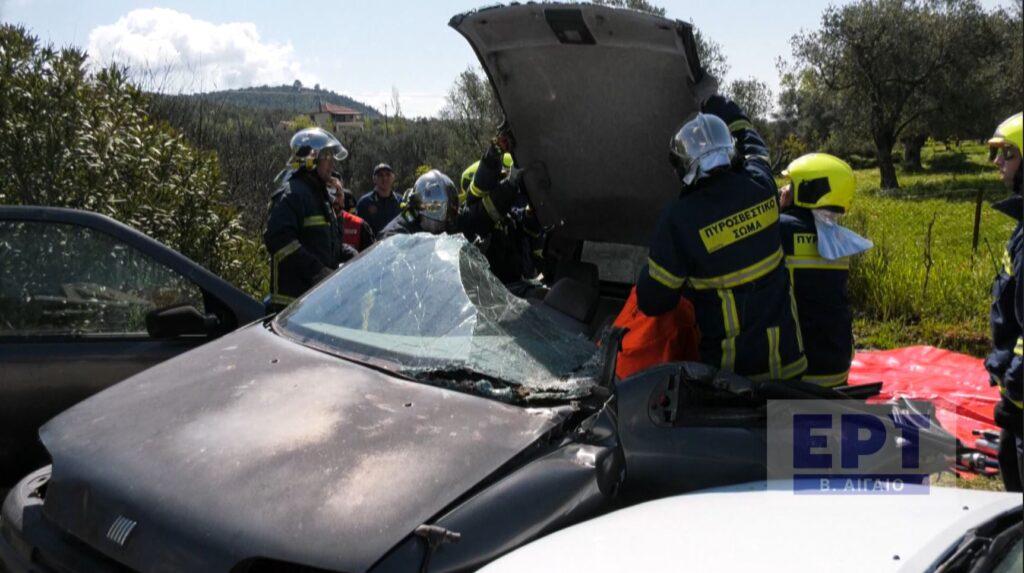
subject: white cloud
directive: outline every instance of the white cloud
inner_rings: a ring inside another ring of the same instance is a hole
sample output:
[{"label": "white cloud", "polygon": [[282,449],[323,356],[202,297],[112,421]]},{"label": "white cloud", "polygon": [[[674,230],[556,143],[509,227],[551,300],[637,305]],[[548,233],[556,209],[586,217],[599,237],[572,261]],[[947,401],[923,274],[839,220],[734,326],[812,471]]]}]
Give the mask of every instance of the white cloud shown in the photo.
[{"label": "white cloud", "polygon": [[314,75],[304,71],[295,56],[293,45],[261,41],[255,24],[246,22],[218,24],[196,19],[187,14],[164,8],[132,10],[113,24],[96,27],[89,34],[88,52],[94,63],[104,65],[114,62],[128,65],[143,78],[144,87],[170,92],[201,92],[266,84],[270,85],[289,84],[298,79],[309,86],[319,81]]}]

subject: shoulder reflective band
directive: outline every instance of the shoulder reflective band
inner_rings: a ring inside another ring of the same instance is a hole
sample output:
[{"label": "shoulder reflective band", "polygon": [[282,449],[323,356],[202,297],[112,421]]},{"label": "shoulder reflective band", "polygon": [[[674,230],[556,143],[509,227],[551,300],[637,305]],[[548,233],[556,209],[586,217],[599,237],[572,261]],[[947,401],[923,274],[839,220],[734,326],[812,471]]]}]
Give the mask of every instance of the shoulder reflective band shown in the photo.
[{"label": "shoulder reflective band", "polygon": [[482,190],[475,185],[475,183],[470,183],[469,190],[472,195],[479,198],[485,197],[489,194]]},{"label": "shoulder reflective band", "polygon": [[1024,356],[1024,337],[1018,337],[1016,344],[1014,348],[1014,354],[1018,356]]},{"label": "shoulder reflective band", "polygon": [[753,124],[749,121],[744,119],[740,119],[733,122],[729,124],[728,128],[730,132],[734,132],[742,130],[749,130],[753,129]]},{"label": "shoulder reflective band", "polygon": [[803,381],[816,384],[820,386],[829,388],[839,386],[845,384],[848,379],[849,370],[836,374],[811,375],[805,374],[802,378]]},{"label": "shoulder reflective band", "polygon": [[762,277],[775,269],[783,261],[783,253],[780,247],[774,254],[754,264],[735,272],[716,277],[700,278],[690,276],[687,280],[694,289],[701,290],[728,288],[733,288]]},{"label": "shoulder reflective band", "polygon": [[667,288],[674,290],[681,288],[684,281],[684,279],[671,273],[659,265],[652,259],[648,257],[648,265],[650,277]]},{"label": "shoulder reflective band", "polygon": [[302,224],[303,228],[310,227],[320,226],[324,226],[328,225],[327,218],[321,215],[316,216],[311,216],[304,219]]},{"label": "shoulder reflective band", "polygon": [[805,256],[818,257],[819,253],[817,245],[817,235],[814,233],[795,233],[793,236],[793,256]]},{"label": "shoulder reflective band", "polygon": [[841,270],[845,271],[849,270],[849,257],[844,257],[839,259],[833,260],[826,259],[822,257],[800,257],[795,256],[791,257],[785,257],[787,268],[804,270],[808,269],[829,270]]},{"label": "shoulder reflective band", "polygon": [[778,210],[775,196],[767,200],[744,210],[734,213],[699,230],[700,237],[708,253],[712,253],[753,235],[777,222],[778,218]]}]

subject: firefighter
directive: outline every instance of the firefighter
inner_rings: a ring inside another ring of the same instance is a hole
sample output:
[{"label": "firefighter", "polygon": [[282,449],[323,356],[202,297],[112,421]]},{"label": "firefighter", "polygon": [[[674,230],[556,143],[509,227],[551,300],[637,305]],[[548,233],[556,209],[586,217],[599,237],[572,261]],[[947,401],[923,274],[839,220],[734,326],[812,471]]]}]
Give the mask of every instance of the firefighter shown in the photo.
[{"label": "firefighter", "polygon": [[458,191],[449,177],[440,171],[434,169],[418,177],[412,189],[406,193],[400,214],[384,227],[379,235],[379,240],[383,240],[393,235],[426,232],[436,234],[457,232],[459,212]]},{"label": "firefighter", "polygon": [[488,260],[492,272],[507,286],[537,276],[543,251],[544,231],[529,204],[527,195],[521,191],[520,180],[521,170],[515,168],[510,150],[513,144],[512,136],[503,125],[482,158],[463,173],[461,198],[464,202],[463,212],[460,216],[460,227],[467,239],[476,242]]},{"label": "firefighter", "polygon": [[794,160],[782,174],[791,180],[780,195],[780,228],[787,266],[796,302],[800,329],[805,343],[808,366],[802,380],[828,387],[840,386],[847,383],[854,345],[848,287],[849,257],[871,246],[870,242],[837,225],[836,219],[850,209],[856,184],[852,168],[839,158],[823,153],[811,153]]},{"label": "firefighter", "polygon": [[1024,262],[1024,232],[1022,228],[1022,180],[1024,173],[1022,165],[1022,114],[1018,113],[999,125],[989,143],[994,155],[994,163],[999,169],[1002,181],[1013,193],[1011,197],[994,204],[993,208],[1013,218],[1017,223],[1007,243],[1001,266],[995,278],[992,291],[994,297],[990,314],[993,347],[985,362],[992,384],[1000,387],[1001,399],[994,411],[995,422],[1002,428],[998,456],[1006,491],[1021,492],[1024,479],[1024,445],[1022,434],[1022,376],[1024,376],[1022,328],[1024,321],[1024,278],[1021,273]]},{"label": "firefighter", "polygon": [[331,273],[340,264],[356,254],[355,250],[342,242],[341,228],[334,211],[327,185],[331,179],[335,163],[347,158],[347,151],[333,135],[320,128],[307,128],[296,133],[291,140],[291,157],[288,168],[279,177],[279,192],[275,194],[264,234],[265,245],[271,256],[271,294],[267,310],[277,312]]},{"label": "firefighter", "polygon": [[670,157],[684,185],[680,197],[666,208],[655,228],[648,261],[637,284],[638,309],[650,316],[662,315],[676,307],[684,287],[694,308],[701,337],[699,347],[702,362],[755,379],[785,380],[798,378],[807,368],[780,237],[777,190],[770,168],[767,147],[739,106],[720,96],[712,96],[699,112],[683,124],[671,141]]}]

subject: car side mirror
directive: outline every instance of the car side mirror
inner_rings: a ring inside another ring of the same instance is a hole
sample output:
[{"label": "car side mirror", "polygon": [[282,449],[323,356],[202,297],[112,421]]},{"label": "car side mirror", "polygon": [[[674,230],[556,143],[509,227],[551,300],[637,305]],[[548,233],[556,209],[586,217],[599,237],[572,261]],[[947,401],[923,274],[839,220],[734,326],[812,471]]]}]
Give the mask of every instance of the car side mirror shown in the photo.
[{"label": "car side mirror", "polygon": [[177,305],[156,309],[147,313],[145,320],[148,334],[153,338],[168,338],[192,335],[206,335],[212,333],[220,324],[220,319],[215,315],[202,313],[191,304],[185,303]]}]

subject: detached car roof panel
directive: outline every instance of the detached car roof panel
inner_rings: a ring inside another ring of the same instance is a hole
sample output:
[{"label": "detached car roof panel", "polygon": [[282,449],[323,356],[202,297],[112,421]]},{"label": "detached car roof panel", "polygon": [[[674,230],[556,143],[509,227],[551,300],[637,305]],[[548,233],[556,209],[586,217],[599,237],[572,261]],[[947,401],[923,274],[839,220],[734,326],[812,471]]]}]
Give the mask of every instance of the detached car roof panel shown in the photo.
[{"label": "detached car roof panel", "polygon": [[667,158],[670,138],[687,116],[698,109],[695,86],[702,76],[690,25],[641,12],[590,5],[529,4],[485,9],[453,17],[450,24],[470,42],[492,83],[517,143],[513,152],[518,166],[523,168],[526,188],[543,224],[560,226],[559,232],[576,239],[644,245],[664,205],[679,194],[679,182]]}]

